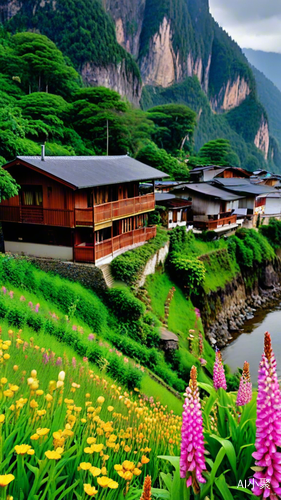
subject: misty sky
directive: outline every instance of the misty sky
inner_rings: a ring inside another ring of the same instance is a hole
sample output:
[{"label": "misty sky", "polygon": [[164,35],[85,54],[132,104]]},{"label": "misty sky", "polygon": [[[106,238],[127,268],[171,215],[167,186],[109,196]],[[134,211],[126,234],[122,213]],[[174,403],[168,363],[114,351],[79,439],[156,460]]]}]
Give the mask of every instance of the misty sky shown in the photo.
[{"label": "misty sky", "polygon": [[281,0],[209,0],[211,13],[216,20],[231,36],[241,47],[257,49],[276,52],[281,52]]}]

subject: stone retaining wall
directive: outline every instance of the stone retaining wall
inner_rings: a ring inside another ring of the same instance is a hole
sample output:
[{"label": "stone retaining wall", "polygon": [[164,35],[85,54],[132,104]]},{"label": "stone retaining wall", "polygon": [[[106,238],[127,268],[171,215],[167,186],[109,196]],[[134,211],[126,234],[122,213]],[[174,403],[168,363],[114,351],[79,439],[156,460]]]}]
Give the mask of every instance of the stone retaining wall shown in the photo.
[{"label": "stone retaining wall", "polygon": [[150,258],[145,267],[143,271],[142,275],[137,283],[137,288],[142,287],[144,284],[147,276],[155,273],[157,267],[164,264],[169,252],[169,240],[165,245],[165,246],[161,248]]},{"label": "stone retaining wall", "polygon": [[[62,261],[54,259],[39,258],[26,256],[25,259],[30,262],[39,269],[48,273],[53,273],[54,275],[58,275],[71,281],[78,282],[85,287],[90,289],[100,295],[104,293],[107,289],[107,287],[101,269],[91,264],[84,264]],[[14,255],[15,259],[20,256]]]}]

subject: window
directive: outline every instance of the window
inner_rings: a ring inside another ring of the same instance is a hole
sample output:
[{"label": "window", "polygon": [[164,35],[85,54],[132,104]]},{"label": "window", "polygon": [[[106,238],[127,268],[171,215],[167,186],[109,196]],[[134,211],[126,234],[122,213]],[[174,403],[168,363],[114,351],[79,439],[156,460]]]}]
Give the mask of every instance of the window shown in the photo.
[{"label": "window", "polygon": [[178,211],[177,210],[173,210],[173,222],[176,223],[177,223],[177,217]]},{"label": "window", "polygon": [[43,197],[42,186],[23,186],[22,189],[22,204],[28,206],[42,206],[43,202]]},{"label": "window", "polygon": [[87,194],[87,204],[88,208],[94,207],[93,206],[93,193],[89,192]]}]

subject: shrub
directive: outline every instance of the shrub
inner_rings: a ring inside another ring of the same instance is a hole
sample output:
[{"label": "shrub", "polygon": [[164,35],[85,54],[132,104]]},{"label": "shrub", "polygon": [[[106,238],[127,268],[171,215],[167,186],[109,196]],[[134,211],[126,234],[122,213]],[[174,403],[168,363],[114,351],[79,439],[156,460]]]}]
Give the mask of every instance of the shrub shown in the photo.
[{"label": "shrub", "polygon": [[158,228],[156,237],[150,240],[144,245],[120,255],[112,261],[111,266],[112,273],[115,279],[122,281],[130,285],[132,285],[136,283],[144,268],[149,259],[162,247],[165,245],[168,240],[168,235],[166,231]]},{"label": "shrub", "polygon": [[[173,229],[170,233],[170,252],[180,252],[184,247],[187,241],[191,234],[191,232],[189,236],[188,234],[185,227],[183,226],[177,226],[177,227]],[[192,235],[194,237],[193,232]]]},{"label": "shrub", "polygon": [[172,252],[169,260],[169,264],[172,274],[181,287],[187,290],[189,294],[196,293],[199,287],[204,283],[205,277],[205,268],[203,263],[197,258],[189,258],[177,252]]},{"label": "shrub", "polygon": [[107,298],[109,306],[118,318],[122,318],[126,320],[131,321],[138,320],[145,311],[145,305],[131,293],[129,289],[123,288],[118,287],[111,289],[107,292]]},{"label": "shrub", "polygon": [[8,309],[6,316],[7,321],[18,328],[22,328],[23,327],[25,323],[26,315],[23,309],[15,307],[13,307]]},{"label": "shrub", "polygon": [[45,322],[44,321],[44,320],[40,314],[30,311],[27,315],[26,318],[26,324],[35,331],[37,332],[41,330]]}]

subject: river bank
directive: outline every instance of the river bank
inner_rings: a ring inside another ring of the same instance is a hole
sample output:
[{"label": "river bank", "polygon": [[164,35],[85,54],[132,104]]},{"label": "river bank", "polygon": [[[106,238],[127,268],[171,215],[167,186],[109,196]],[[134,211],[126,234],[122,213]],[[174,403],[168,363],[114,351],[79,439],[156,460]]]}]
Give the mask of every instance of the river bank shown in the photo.
[{"label": "river bank", "polygon": [[198,305],[201,310],[202,319],[206,335],[211,345],[221,348],[227,345],[241,330],[245,322],[254,318],[257,310],[268,307],[275,302],[281,297],[281,260],[277,257],[273,262],[268,262],[261,266],[254,268],[251,273],[240,273],[230,282],[223,288],[219,288],[206,294],[201,295]]}]

